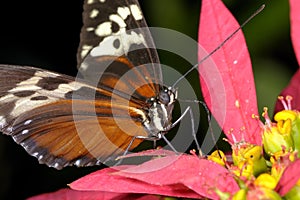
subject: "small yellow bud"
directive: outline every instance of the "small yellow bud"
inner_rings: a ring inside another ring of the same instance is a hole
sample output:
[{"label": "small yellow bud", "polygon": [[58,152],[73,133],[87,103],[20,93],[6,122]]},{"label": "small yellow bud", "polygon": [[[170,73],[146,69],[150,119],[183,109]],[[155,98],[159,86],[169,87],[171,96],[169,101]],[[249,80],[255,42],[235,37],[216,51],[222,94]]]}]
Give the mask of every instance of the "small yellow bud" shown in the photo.
[{"label": "small yellow bud", "polygon": [[[263,134],[263,144],[265,152],[270,156],[274,155],[275,153],[283,150],[284,149],[282,148],[287,149],[293,148],[293,140],[290,133],[281,133],[276,126],[273,126],[269,129],[264,131]],[[289,129],[285,127],[284,129],[286,130]]]},{"label": "small yellow bud", "polygon": [[274,189],[275,188],[277,184],[277,180],[269,174],[265,173],[263,173],[258,176],[254,182],[254,183],[256,186],[265,187],[270,189]]},{"label": "small yellow bud", "polygon": [[250,177],[250,173],[255,176],[267,170],[267,165],[262,153],[263,153],[263,150],[261,146],[253,145],[249,144],[247,145],[243,144],[242,148],[236,148],[233,152],[233,158],[235,166],[239,166],[238,167],[241,171],[243,176],[248,177]]},{"label": "small yellow bud", "polygon": [[247,189],[241,189],[233,195],[232,200],[246,200],[247,194]]},{"label": "small yellow bud", "polygon": [[207,159],[212,161],[220,165],[225,166],[226,162],[226,158],[225,154],[221,151],[219,150],[214,151],[211,155],[210,154],[207,158]]}]

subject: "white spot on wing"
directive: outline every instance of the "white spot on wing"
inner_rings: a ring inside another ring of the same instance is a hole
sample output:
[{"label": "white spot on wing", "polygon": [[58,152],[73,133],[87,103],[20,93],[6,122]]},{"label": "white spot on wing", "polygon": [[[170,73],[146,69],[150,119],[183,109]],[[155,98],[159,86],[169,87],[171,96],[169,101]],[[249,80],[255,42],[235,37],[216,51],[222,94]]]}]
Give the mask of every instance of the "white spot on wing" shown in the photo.
[{"label": "white spot on wing", "polygon": [[36,157],[40,154],[38,152],[34,152],[32,155],[32,156]]},{"label": "white spot on wing", "polygon": [[16,97],[12,94],[8,94],[0,98],[0,102],[3,103],[9,102]]},{"label": "white spot on wing", "polygon": [[124,21],[119,15],[113,14],[109,16],[109,19],[112,21],[116,22],[119,26],[121,28],[122,28],[126,27],[126,23]]},{"label": "white spot on wing", "polygon": [[[3,120],[8,114],[12,117],[16,117],[22,115],[28,111],[43,105],[56,101],[60,98],[64,98],[65,93],[72,91],[75,87],[75,89],[80,87],[80,84],[76,84],[72,81],[69,86],[69,84],[60,84],[56,90],[52,91],[45,90],[38,86],[37,87],[37,83],[41,80],[46,77],[58,77],[59,74],[46,71],[37,71],[34,76],[27,79],[17,84],[15,88],[9,90],[7,95],[0,97],[0,101],[4,104],[13,102],[14,108],[8,113],[2,113],[3,116],[0,119],[0,126],[4,127],[7,121]],[[23,91],[33,91],[32,95],[24,97],[18,97],[12,93],[21,92]],[[41,99],[37,101],[30,100],[35,97],[40,97],[38,96],[43,96],[48,97],[45,99]],[[27,125],[31,123],[31,119],[24,122],[24,125]],[[24,129],[23,134],[26,134],[26,131]]]},{"label": "white spot on wing", "polygon": [[124,20],[130,15],[130,11],[128,7],[119,7],[117,11],[117,12]]},{"label": "white spot on wing", "polygon": [[59,163],[55,163],[53,166],[54,168],[58,168],[59,167]]},{"label": "white spot on wing", "polygon": [[[128,7],[118,7],[116,14],[111,14],[109,17],[109,21],[103,23],[97,26],[95,30],[90,27],[85,30],[90,31],[95,31],[95,34],[100,37],[105,37],[98,46],[93,48],[90,53],[92,57],[93,56],[113,55],[117,56],[126,55],[133,44],[138,44],[136,45],[142,44],[147,47],[145,40],[142,34],[138,34],[132,30],[130,33],[126,33],[126,25],[125,21],[131,13],[135,20],[139,20],[143,19],[142,13],[138,5],[133,4]],[[81,55],[83,59],[89,52],[92,47],[87,49],[83,47]],[[119,30],[115,33],[113,33],[112,28],[112,22],[115,22],[119,26]],[[116,49],[113,43],[117,38],[121,43],[121,48]],[[91,14],[92,17],[96,14]]]},{"label": "white spot on wing", "polygon": [[39,88],[41,87],[34,85],[29,84],[31,83],[26,84],[22,83],[23,84],[18,84],[18,86],[17,87],[10,90],[7,92],[12,92],[12,93],[16,92],[25,91],[36,91],[42,88]]},{"label": "white spot on wing", "polygon": [[91,32],[89,31],[94,31],[96,29],[93,27],[88,27],[87,26],[86,31]]},{"label": "white spot on wing", "polygon": [[105,22],[99,25],[98,26],[95,31],[95,34],[101,37],[111,35],[112,33],[112,23],[110,22]]},{"label": "white spot on wing", "polygon": [[[106,37],[100,44],[100,45],[96,47],[91,50],[91,56],[96,56],[111,55],[120,56],[124,54],[127,55],[132,44],[138,44],[136,45],[143,44],[146,48],[147,46],[145,40],[142,34],[137,34],[136,32],[132,31],[130,32],[132,33],[126,33],[119,35]],[[120,40],[122,44],[121,48],[117,49],[113,46],[113,41],[114,43],[115,39],[119,39]]]},{"label": "white spot on wing", "polygon": [[45,71],[37,71],[35,74],[35,76],[44,77],[46,78],[51,77],[57,77],[60,75],[58,74],[53,72]]},{"label": "white spot on wing", "polygon": [[83,62],[84,63],[81,63],[80,67],[80,71],[86,71],[88,69],[89,65],[87,63]]},{"label": "white spot on wing", "polygon": [[26,129],[24,130],[23,130],[21,134],[26,134],[30,132]]},{"label": "white spot on wing", "polygon": [[80,54],[82,58],[84,58],[92,48],[92,46],[87,45],[83,45],[82,47],[81,54]]},{"label": "white spot on wing", "polygon": [[[34,76],[15,85],[18,86],[8,91],[8,92],[15,93],[13,92],[26,91],[30,90],[35,91],[41,89],[38,85],[37,87],[36,84],[44,77],[55,77],[59,76],[58,74],[51,72],[41,71],[37,71],[34,75]],[[3,98],[2,96],[1,100]]]},{"label": "white spot on wing", "polygon": [[91,4],[94,3],[94,0],[88,0],[87,3],[87,4]]},{"label": "white spot on wing", "polygon": [[234,60],[233,63],[234,64],[236,65],[238,62],[237,60]]},{"label": "white spot on wing", "polygon": [[31,120],[26,120],[24,123],[24,125],[28,125],[33,121]]},{"label": "white spot on wing", "polygon": [[135,20],[139,20],[143,19],[143,17],[142,13],[140,9],[137,5],[133,4],[135,5],[131,5],[130,8],[132,14]]},{"label": "white spot on wing", "polygon": [[17,84],[17,87],[14,88],[8,91],[9,92],[16,92],[20,91],[31,90],[36,91],[34,90],[42,89],[34,84],[37,84],[42,78],[40,77],[34,76]]},{"label": "white spot on wing", "polygon": [[107,0],[98,0],[102,3],[103,3]]},{"label": "white spot on wing", "polygon": [[81,88],[82,85],[79,84],[74,81],[72,82],[67,83],[69,84],[60,84],[57,89],[53,90],[53,92],[59,94],[61,93],[63,95],[74,90],[76,90],[80,88]]},{"label": "white spot on wing", "polygon": [[90,18],[94,18],[98,16],[97,15],[99,14],[99,11],[96,9],[93,9],[90,13]]},{"label": "white spot on wing", "polygon": [[81,162],[81,160],[79,158],[78,161],[77,159],[75,163],[73,163],[77,166],[80,166]]}]

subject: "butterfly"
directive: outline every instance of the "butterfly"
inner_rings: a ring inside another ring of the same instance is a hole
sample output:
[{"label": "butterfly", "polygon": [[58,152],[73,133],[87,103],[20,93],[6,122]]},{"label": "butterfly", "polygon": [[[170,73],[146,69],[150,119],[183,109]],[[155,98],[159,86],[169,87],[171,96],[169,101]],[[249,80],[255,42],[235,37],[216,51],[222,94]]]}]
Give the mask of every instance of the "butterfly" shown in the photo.
[{"label": "butterfly", "polygon": [[137,0],[85,0],[84,5],[83,20],[77,57],[79,76],[73,77],[33,67],[25,66],[0,65],[0,129],[4,134],[9,135],[31,155],[37,158],[39,162],[58,169],[71,165],[82,166],[98,165],[110,160],[116,155],[121,155],[125,152],[132,150],[145,140],[157,140],[163,138],[165,133],[173,127],[172,116],[174,105],[177,100],[177,90],[172,87],[165,87],[162,82],[162,74],[157,53],[149,30]]}]

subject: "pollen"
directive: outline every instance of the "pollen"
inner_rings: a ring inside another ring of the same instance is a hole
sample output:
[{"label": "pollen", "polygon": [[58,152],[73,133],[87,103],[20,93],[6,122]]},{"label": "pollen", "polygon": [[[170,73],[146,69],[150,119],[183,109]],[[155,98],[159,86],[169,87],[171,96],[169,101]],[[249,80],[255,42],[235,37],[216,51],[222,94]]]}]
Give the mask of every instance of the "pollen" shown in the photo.
[{"label": "pollen", "polygon": [[240,108],[240,104],[239,100],[236,100],[235,102],[235,106],[238,108]]},{"label": "pollen", "polygon": [[242,126],[240,129],[240,131],[245,131],[246,130],[245,126]]},{"label": "pollen", "polygon": [[259,119],[259,116],[255,114],[253,114],[251,115],[252,119]]}]

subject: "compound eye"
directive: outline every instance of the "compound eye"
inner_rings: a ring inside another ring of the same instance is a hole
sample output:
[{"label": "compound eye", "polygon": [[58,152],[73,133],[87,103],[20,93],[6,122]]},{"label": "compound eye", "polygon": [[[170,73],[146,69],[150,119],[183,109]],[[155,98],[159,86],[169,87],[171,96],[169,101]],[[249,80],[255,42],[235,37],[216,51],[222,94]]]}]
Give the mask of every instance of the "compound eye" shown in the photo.
[{"label": "compound eye", "polygon": [[169,91],[163,90],[161,92],[160,90],[159,96],[159,100],[161,103],[166,105],[170,103],[170,96],[168,92]]}]

